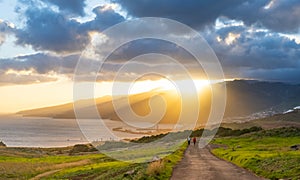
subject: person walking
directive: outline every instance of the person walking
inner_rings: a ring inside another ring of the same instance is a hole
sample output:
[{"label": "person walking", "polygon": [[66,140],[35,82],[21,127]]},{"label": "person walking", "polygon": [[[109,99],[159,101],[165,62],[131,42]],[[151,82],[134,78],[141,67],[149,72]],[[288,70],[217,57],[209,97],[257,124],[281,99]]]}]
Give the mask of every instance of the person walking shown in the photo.
[{"label": "person walking", "polygon": [[187,141],[188,141],[188,145],[190,145],[191,138],[189,137],[191,136],[188,136]]},{"label": "person walking", "polygon": [[193,142],[195,147],[196,141],[196,137],[193,137]]}]

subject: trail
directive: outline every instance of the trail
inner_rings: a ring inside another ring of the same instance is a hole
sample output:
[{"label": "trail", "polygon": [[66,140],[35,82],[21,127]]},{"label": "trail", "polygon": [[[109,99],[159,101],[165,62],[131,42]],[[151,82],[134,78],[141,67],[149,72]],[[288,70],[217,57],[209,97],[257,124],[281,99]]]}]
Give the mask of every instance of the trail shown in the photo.
[{"label": "trail", "polygon": [[220,159],[211,154],[208,148],[199,149],[198,147],[191,144],[186,151],[184,156],[181,162],[175,167],[172,175],[171,180],[218,180],[261,180],[262,178],[256,176],[250,172],[233,164],[226,161]]},{"label": "trail", "polygon": [[82,161],[71,162],[69,163],[57,164],[51,167],[52,170],[47,171],[43,173],[39,174],[36,176],[30,179],[33,180],[38,180],[44,177],[50,176],[51,175],[65,168],[73,167],[83,165],[89,164],[91,162],[88,160],[80,160]]}]

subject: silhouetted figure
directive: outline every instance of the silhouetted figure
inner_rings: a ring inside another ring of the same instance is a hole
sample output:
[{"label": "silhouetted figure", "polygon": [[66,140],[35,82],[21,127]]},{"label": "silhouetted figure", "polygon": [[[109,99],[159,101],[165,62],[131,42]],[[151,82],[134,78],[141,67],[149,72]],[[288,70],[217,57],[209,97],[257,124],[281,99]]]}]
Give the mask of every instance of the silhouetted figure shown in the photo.
[{"label": "silhouetted figure", "polygon": [[193,137],[193,142],[195,147],[196,141],[196,137]]},{"label": "silhouetted figure", "polygon": [[188,145],[190,145],[191,138],[188,136],[187,141],[188,141]]}]

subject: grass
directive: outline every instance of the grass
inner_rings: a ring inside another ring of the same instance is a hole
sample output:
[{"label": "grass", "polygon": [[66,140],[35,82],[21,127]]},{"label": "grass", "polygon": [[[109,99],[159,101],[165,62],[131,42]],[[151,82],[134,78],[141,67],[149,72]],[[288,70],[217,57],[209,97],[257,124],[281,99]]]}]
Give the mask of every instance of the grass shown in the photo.
[{"label": "grass", "polygon": [[[47,172],[48,174],[43,175],[42,179],[167,179],[171,176],[173,167],[182,157],[187,144],[185,143],[174,152],[160,160],[147,163],[131,163],[122,161],[118,161],[98,152],[78,152],[74,153],[74,147],[62,148],[52,148],[48,149],[36,148],[5,148],[7,147],[0,148],[0,179],[6,179],[10,178],[15,179],[29,179]],[[169,149],[160,149],[161,153],[169,154]],[[145,153],[154,152],[153,150],[149,150],[149,152],[139,152],[139,156]]]},{"label": "grass", "polygon": [[114,158],[119,160],[137,163],[140,162],[152,161],[154,157],[159,156],[157,157],[163,158],[177,150],[179,146],[183,144],[190,133],[190,131],[184,131],[182,132],[170,133],[166,134],[146,137],[144,137],[138,140],[134,140],[130,142],[108,142],[98,147],[102,152]]},{"label": "grass", "polygon": [[171,177],[174,166],[181,160],[184,154],[185,150],[187,147],[187,142],[183,144],[178,150],[171,154],[167,156],[163,159],[163,167],[162,171],[159,172],[158,176],[153,176],[156,177],[152,179],[169,179]]},{"label": "grass", "polygon": [[119,161],[112,161],[104,163],[97,163],[84,166],[65,169],[49,177],[49,179],[72,179],[78,177],[81,179],[142,179],[167,179],[171,177],[172,171],[174,166],[180,161],[187,146],[185,142],[180,148],[173,153],[160,160],[148,163],[131,163]]},{"label": "grass", "polygon": [[123,172],[124,173],[132,169],[134,169],[139,166],[137,165],[132,165],[128,163],[116,161],[108,161],[110,162],[94,163],[83,166],[68,168],[62,170],[46,178],[49,179],[72,179],[81,177],[81,179],[90,179],[94,178],[101,179],[105,179],[108,177],[110,177],[118,179],[118,176],[123,176]]},{"label": "grass", "polygon": [[87,155],[80,155],[76,156],[62,155],[43,155],[40,157],[31,157],[9,156],[0,156],[0,178],[10,178],[27,179],[33,177],[38,174],[55,169],[57,165],[65,163],[76,162],[84,160],[96,161],[100,159],[104,160],[105,156],[101,154],[91,154]]},{"label": "grass", "polygon": [[163,158],[169,154],[170,154],[177,150],[178,148],[183,142],[182,140],[178,141],[175,141],[167,143],[165,142],[155,142],[143,144],[131,144],[133,145],[129,147],[131,148],[124,148],[118,149],[120,148],[114,148],[106,150],[102,150],[104,153],[114,158],[124,161],[133,162],[137,163],[142,162],[152,161],[153,157],[159,156],[157,157]]},{"label": "grass", "polygon": [[280,179],[284,178],[291,179],[300,179],[300,151],[295,151],[290,149],[290,146],[297,144],[300,144],[300,129],[294,128],[282,128],[276,129],[262,131],[248,135],[237,137],[217,138],[211,143],[219,145],[221,144],[220,148],[217,148],[212,151],[215,155],[224,159],[232,162],[240,166],[248,169],[252,171],[258,175],[271,179]]}]

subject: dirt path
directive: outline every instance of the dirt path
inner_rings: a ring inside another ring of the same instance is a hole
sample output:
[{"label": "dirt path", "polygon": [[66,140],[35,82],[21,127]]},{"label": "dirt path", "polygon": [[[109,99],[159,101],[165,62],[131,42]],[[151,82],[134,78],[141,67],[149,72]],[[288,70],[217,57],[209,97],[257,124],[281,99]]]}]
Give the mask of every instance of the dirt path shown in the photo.
[{"label": "dirt path", "polygon": [[220,159],[211,154],[208,148],[200,149],[196,146],[190,145],[186,151],[184,157],[180,163],[176,166],[173,172],[171,179],[174,180],[196,180],[200,179],[209,180],[259,180],[263,179],[256,176],[250,172],[235,165]]},{"label": "dirt path", "polygon": [[65,163],[54,165],[51,167],[52,170],[47,171],[43,173],[39,174],[36,176],[30,179],[33,180],[38,180],[44,177],[46,177],[55,173],[65,168],[73,167],[83,165],[89,164],[91,162],[88,160],[83,160],[74,162],[66,163]]}]

